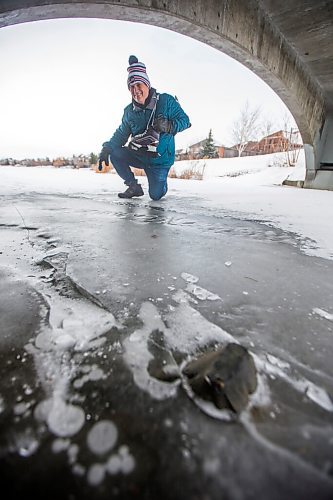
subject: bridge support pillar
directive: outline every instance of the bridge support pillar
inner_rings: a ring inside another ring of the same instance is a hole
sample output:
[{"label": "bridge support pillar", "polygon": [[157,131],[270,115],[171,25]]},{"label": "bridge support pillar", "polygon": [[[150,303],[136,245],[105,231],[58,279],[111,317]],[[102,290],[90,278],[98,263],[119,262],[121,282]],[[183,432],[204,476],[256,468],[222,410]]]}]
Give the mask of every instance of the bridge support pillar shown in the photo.
[{"label": "bridge support pillar", "polygon": [[304,188],[320,189],[333,190],[333,111],[326,118],[323,126],[316,136],[314,147],[305,143],[304,147],[307,171],[306,169],[306,178],[304,184]]}]

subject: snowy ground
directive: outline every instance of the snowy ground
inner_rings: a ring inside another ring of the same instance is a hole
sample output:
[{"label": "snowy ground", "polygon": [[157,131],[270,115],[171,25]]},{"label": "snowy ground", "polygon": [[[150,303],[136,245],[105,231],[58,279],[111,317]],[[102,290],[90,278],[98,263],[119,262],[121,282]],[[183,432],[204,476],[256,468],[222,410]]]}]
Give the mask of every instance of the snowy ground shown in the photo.
[{"label": "snowy ground", "polygon": [[[35,480],[48,463],[45,483],[51,490],[61,483],[63,489],[51,498],[66,498],[71,490],[75,499],[109,498],[110,491],[121,498],[194,498],[267,499],[273,490],[276,498],[329,498],[333,490],[332,361],[332,325],[333,193],[281,186],[286,176],[305,178],[302,157],[297,169],[281,166],[277,155],[206,162],[204,181],[170,179],[167,198],[155,203],[146,196],[137,200],[119,200],[116,193],[125,187],[115,174],[97,174],[87,169],[0,167],[0,298],[2,335],[0,339],[0,459],[6,486],[17,477],[18,499],[30,489],[35,499],[46,498],[43,489],[36,497]],[[235,425],[224,424],[230,416],[204,401],[195,399],[180,380],[170,384],[156,379],[149,370],[151,361],[189,360],[212,344],[221,345],[231,342],[240,343],[252,352],[258,372],[258,387],[248,408]],[[19,471],[31,465],[30,479]],[[178,169],[188,168],[188,163],[174,166]],[[141,177],[146,192],[146,179]]]}]

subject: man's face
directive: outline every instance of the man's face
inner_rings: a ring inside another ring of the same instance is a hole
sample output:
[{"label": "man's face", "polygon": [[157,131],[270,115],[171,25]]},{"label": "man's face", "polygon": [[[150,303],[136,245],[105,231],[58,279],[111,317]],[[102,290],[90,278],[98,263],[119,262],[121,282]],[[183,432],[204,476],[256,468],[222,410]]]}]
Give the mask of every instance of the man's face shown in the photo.
[{"label": "man's face", "polygon": [[147,98],[149,93],[149,89],[148,86],[143,83],[140,82],[130,86],[130,91],[132,96],[134,100],[140,104],[144,104],[146,99]]}]

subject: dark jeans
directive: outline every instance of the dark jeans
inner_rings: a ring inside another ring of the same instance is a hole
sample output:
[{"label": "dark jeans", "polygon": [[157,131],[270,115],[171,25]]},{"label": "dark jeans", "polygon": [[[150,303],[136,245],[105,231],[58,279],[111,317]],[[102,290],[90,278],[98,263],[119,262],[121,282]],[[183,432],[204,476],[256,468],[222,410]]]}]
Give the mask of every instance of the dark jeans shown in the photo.
[{"label": "dark jeans", "polygon": [[144,169],[148,180],[149,188],[149,196],[154,200],[158,200],[164,196],[168,189],[167,182],[167,178],[170,167],[166,167],[148,166],[147,161],[143,161],[140,154],[130,150],[126,147],[116,147],[111,150],[110,158],[112,163],[119,176],[123,179],[125,184],[129,186],[131,183],[136,182],[135,177],[129,166]]}]

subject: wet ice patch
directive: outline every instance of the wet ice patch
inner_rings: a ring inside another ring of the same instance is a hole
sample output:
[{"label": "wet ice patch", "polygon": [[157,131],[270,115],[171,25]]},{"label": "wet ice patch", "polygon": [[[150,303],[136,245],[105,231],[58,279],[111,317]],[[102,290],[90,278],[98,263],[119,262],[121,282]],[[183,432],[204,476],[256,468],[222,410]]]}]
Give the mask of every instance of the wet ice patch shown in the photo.
[{"label": "wet ice patch", "polygon": [[331,314],[322,309],[318,308],[313,308],[313,313],[314,313],[320,316],[329,321],[333,321],[333,314]]}]

